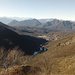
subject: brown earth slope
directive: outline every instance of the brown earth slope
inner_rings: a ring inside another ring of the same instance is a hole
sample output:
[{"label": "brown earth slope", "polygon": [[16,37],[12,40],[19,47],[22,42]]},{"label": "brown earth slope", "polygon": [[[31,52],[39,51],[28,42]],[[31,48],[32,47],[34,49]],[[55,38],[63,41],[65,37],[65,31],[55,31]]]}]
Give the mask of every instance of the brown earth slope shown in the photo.
[{"label": "brown earth slope", "polygon": [[48,48],[48,51],[44,52],[46,53],[40,54],[38,55],[33,58],[30,63],[32,66],[40,67],[43,72],[41,72],[41,75],[75,75],[75,34],[71,35],[70,35],[64,38],[53,42],[48,44],[46,47]]}]

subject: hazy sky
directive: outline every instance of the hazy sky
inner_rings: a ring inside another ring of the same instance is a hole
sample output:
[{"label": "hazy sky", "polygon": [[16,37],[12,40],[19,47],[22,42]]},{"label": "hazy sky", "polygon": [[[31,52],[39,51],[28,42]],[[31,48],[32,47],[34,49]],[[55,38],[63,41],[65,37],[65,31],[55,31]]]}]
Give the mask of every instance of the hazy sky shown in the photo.
[{"label": "hazy sky", "polygon": [[75,0],[0,0],[0,16],[3,17],[1,16],[12,17],[23,17],[38,18],[53,18],[64,19],[71,20],[75,20]]}]

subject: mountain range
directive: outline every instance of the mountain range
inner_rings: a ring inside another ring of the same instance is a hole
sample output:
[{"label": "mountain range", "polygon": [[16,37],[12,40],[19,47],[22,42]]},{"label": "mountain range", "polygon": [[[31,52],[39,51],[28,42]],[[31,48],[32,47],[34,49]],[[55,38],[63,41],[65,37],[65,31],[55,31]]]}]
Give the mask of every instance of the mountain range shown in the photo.
[{"label": "mountain range", "polygon": [[66,20],[68,21],[55,19],[50,18],[52,19],[40,19],[26,18],[22,18],[16,17],[12,18],[4,17],[0,17],[0,21],[4,23],[9,25],[10,26],[15,26],[20,27],[18,26],[23,27],[36,27],[45,29],[49,29],[54,30],[55,29],[56,30],[69,31],[75,31],[75,22],[71,21]]},{"label": "mountain range", "polygon": [[[0,17],[0,21],[6,24],[7,24],[12,21],[15,20],[21,21],[26,20],[30,20],[34,18],[30,18],[26,17],[27,18],[21,17]],[[48,21],[52,21],[54,19],[51,18],[49,19],[37,19],[39,22],[44,23]]]},{"label": "mountain range", "polygon": [[40,28],[50,30],[58,30],[61,31],[59,30],[64,31],[75,31],[75,22],[70,21],[66,21],[55,19],[52,20],[45,23],[42,23],[37,20],[37,19],[31,19],[33,20],[28,20],[20,21],[14,20],[7,24],[10,26],[19,27],[29,27]]},{"label": "mountain range", "polygon": [[42,28],[47,28],[60,30],[65,31],[70,31],[74,30],[75,26],[75,24],[73,22],[69,21],[65,21],[57,20],[56,19],[50,22],[46,22],[46,23],[42,25]]},{"label": "mountain range", "polygon": [[34,27],[42,24],[38,21],[39,20],[33,19],[31,20],[18,21],[14,20],[9,23],[8,25],[12,26],[16,26],[19,27],[17,26],[29,27]]}]

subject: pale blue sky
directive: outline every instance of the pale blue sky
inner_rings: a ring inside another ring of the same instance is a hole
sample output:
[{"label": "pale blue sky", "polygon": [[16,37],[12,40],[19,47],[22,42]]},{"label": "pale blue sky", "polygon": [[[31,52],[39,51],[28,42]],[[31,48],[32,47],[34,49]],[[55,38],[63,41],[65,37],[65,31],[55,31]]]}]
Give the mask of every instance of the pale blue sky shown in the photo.
[{"label": "pale blue sky", "polygon": [[0,0],[0,16],[3,17],[3,16],[10,17],[23,17],[38,18],[55,18],[62,19],[71,20],[75,20],[75,0]]}]

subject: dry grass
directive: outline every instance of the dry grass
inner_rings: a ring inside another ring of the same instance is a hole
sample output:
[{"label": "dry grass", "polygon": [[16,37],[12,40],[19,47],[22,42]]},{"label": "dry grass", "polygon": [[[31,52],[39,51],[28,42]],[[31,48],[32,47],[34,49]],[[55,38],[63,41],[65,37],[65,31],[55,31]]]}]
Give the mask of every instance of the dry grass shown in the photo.
[{"label": "dry grass", "polygon": [[0,53],[2,54],[0,60],[0,75],[39,75],[41,70],[39,67],[34,67],[30,66],[27,64],[25,64],[29,61],[25,60],[31,56],[25,56],[23,51],[15,49],[7,51],[6,53],[3,48],[1,48]]},{"label": "dry grass", "polygon": [[8,68],[6,72],[6,70],[1,71],[0,74],[1,75],[38,75],[40,72],[41,71],[40,68],[36,67],[33,67],[28,65],[20,66],[22,65],[18,66],[13,66]]},{"label": "dry grass", "polygon": [[[69,36],[64,38],[56,41],[54,41],[51,43],[50,43],[46,46],[48,49],[49,50],[45,52],[37,55],[31,59],[30,60],[28,63],[29,63],[28,65],[24,65],[24,63],[25,62],[24,59],[26,57],[20,54],[18,54],[17,50],[16,52],[15,50],[16,53],[13,52],[15,51],[13,51],[8,54],[11,54],[12,56],[13,61],[14,63],[14,59],[13,58],[15,58],[13,54],[12,53],[16,54],[20,56],[18,56],[19,61],[17,60],[15,61],[20,63],[23,64],[23,65],[17,65],[16,67],[16,64],[12,66],[8,67],[8,68],[7,72],[5,69],[2,69],[1,73],[0,71],[0,75],[75,75],[75,35],[71,35]],[[65,43],[68,42],[72,42],[68,44]],[[64,43],[64,45],[59,45],[63,43]],[[21,62],[22,60],[23,62]]]},{"label": "dry grass", "polygon": [[[32,66],[36,66],[40,67],[43,71],[44,73],[48,75],[48,74],[51,75],[75,75],[75,42],[74,38],[75,40],[75,35],[71,35],[69,36],[64,38],[53,42],[48,44],[46,47],[48,48],[48,51],[42,54],[40,54],[35,57],[31,60],[30,64],[32,64]],[[68,41],[73,43],[69,43],[67,46],[67,44],[63,45],[57,45],[60,43],[64,43],[69,42]]]}]

